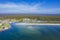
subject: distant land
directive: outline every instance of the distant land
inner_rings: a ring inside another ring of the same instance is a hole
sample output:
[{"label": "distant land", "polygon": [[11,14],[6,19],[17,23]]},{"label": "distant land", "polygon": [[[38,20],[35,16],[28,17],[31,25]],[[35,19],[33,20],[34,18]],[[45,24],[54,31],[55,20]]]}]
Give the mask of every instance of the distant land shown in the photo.
[{"label": "distant land", "polygon": [[[23,19],[30,19],[35,20],[35,19],[39,21],[44,21],[43,23],[60,23],[60,14],[24,14],[20,13],[22,14],[0,14],[0,20],[11,19],[9,20],[14,19],[12,20],[16,19],[14,20],[19,20],[19,22],[23,22]],[[42,22],[40,22],[40,23],[41,23]]]},{"label": "distant land", "polygon": [[16,16],[16,15],[20,16],[24,15],[25,16],[60,16],[60,14],[36,14],[38,13],[34,14],[33,13],[29,14],[21,14],[23,13],[19,14],[15,14],[13,13],[11,14],[0,14],[0,16],[13,16],[11,15]]}]

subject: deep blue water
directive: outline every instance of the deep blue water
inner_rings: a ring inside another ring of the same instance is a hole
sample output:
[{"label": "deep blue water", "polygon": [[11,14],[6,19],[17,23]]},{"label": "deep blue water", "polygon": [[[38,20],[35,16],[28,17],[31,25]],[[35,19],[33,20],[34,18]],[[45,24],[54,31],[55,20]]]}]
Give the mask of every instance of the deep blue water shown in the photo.
[{"label": "deep blue water", "polygon": [[3,31],[0,32],[0,40],[60,40],[60,26],[58,25],[52,25],[54,26],[50,25],[19,25],[11,24],[11,28],[7,30]]}]

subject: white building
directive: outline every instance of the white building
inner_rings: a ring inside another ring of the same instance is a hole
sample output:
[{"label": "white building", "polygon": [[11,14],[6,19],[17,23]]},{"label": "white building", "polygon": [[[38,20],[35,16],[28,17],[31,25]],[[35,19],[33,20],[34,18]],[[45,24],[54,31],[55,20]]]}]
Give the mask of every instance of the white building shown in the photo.
[{"label": "white building", "polygon": [[25,23],[35,22],[37,20],[35,19],[24,18],[23,21]]}]

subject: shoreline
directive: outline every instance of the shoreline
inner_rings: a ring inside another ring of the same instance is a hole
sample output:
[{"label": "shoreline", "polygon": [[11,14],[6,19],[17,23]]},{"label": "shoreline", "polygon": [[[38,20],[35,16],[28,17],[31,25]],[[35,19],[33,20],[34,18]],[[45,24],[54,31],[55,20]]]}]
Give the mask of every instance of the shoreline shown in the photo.
[{"label": "shoreline", "polygon": [[60,25],[60,24],[48,23],[14,23],[17,25]]}]

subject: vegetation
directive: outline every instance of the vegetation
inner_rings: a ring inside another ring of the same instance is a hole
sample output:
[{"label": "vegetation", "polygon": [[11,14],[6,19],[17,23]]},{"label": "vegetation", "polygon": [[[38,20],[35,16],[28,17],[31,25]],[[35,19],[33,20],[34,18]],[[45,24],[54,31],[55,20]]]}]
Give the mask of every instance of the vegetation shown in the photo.
[{"label": "vegetation", "polygon": [[51,21],[57,21],[53,23],[57,23],[60,23],[60,16],[30,16],[18,15],[9,15],[11,16],[5,15],[7,16],[0,16],[1,21],[2,20],[7,19],[16,19],[20,21],[18,22],[22,22],[23,17],[24,18],[35,19],[42,21],[49,21],[46,23],[52,23]]},{"label": "vegetation", "polygon": [[20,16],[16,15],[17,16],[0,16],[0,20],[1,18],[2,20],[5,19],[18,19],[27,18],[40,20],[47,21],[60,21],[60,16],[22,16],[24,15]]}]

